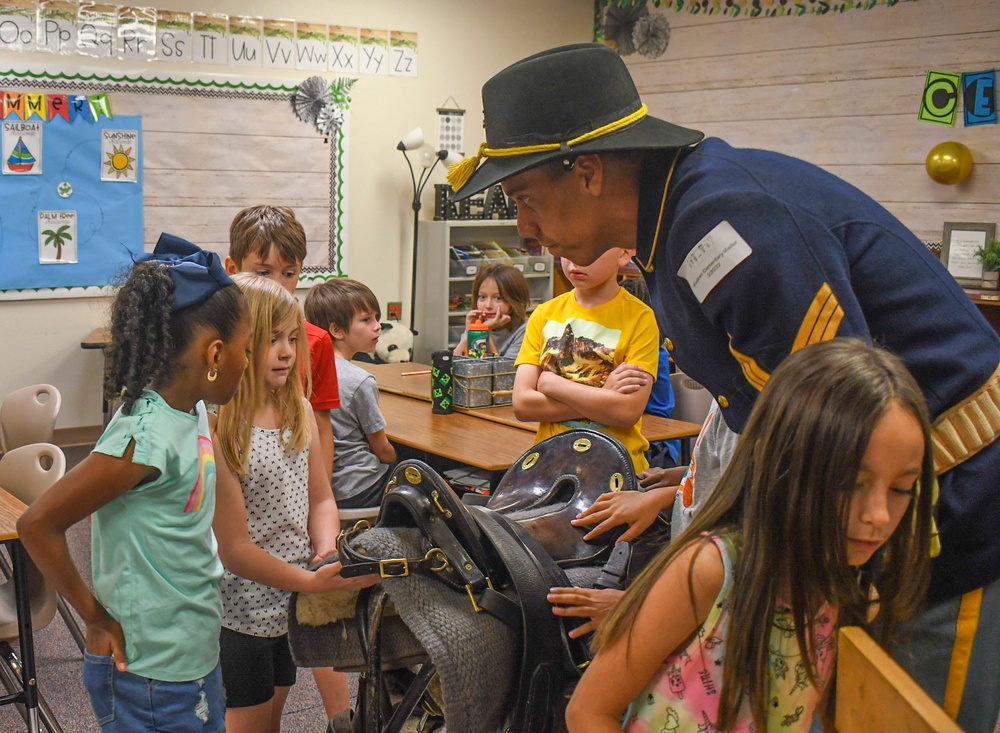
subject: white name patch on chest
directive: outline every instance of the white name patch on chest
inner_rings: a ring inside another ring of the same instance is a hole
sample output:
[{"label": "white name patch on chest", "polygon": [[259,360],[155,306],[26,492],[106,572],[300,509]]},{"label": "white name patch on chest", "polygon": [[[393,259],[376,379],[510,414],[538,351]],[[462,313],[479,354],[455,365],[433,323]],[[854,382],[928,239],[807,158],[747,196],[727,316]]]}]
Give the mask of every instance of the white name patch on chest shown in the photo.
[{"label": "white name patch on chest", "polygon": [[703,302],[712,289],[740,263],[752,254],[752,249],[728,221],[722,221],[700,240],[688,254],[677,273],[682,278],[688,282],[699,302]]}]

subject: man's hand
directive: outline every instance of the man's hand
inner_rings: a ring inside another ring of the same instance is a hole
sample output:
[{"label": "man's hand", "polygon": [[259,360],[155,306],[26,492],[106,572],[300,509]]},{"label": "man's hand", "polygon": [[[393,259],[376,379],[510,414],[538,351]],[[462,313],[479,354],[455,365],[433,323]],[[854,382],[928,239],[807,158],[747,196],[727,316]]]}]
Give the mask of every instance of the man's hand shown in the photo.
[{"label": "man's hand", "polygon": [[630,525],[617,541],[630,541],[647,529],[656,519],[659,512],[673,504],[673,493],[668,490],[642,492],[634,491],[609,492],[602,494],[592,505],[579,514],[577,518],[571,521],[572,526],[584,527],[597,524],[583,539],[590,540],[618,526]]},{"label": "man's hand", "polygon": [[595,630],[622,596],[624,591],[612,589],[596,589],[573,587],[558,587],[550,589],[547,599],[553,606],[553,612],[556,616],[589,618],[588,622],[569,631],[570,638],[578,638]]}]

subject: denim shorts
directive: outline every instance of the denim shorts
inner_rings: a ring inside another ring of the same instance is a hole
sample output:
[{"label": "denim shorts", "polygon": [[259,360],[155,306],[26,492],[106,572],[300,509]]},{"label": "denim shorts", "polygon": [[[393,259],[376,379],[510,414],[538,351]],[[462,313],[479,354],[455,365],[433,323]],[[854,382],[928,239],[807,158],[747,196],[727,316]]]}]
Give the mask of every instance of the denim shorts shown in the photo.
[{"label": "denim shorts", "polygon": [[173,733],[225,733],[225,698],[219,665],[207,677],[187,682],[164,682],[117,670],[111,656],[98,656],[84,652],[83,680],[102,733],[158,733],[162,731]]}]

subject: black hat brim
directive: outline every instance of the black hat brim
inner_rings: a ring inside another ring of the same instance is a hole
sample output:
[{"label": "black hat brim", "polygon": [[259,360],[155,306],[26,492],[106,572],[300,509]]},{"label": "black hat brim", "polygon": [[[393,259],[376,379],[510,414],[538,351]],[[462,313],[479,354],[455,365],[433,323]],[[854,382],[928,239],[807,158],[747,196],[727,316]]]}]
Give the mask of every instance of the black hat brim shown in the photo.
[{"label": "black hat brim", "polygon": [[[658,118],[647,115],[637,123],[623,129],[574,146],[570,151],[570,155],[630,150],[653,150],[686,147],[701,141],[704,137],[703,132],[679,126]],[[462,188],[449,196],[452,201],[462,200],[522,172],[551,161],[566,157],[566,151],[559,149],[535,154],[505,157],[487,157]]]}]

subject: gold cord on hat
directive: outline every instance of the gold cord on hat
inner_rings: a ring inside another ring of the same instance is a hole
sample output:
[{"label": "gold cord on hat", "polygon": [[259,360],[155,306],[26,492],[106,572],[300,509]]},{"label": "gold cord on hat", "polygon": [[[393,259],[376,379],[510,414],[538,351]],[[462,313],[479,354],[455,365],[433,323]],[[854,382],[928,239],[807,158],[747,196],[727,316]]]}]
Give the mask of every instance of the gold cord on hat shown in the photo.
[{"label": "gold cord on hat", "polygon": [[652,273],[655,267],[653,261],[657,246],[666,202],[671,181],[679,156],[681,148],[677,148],[666,181],[663,192],[661,204],[656,227],[653,238],[649,258],[645,264],[639,261],[637,256],[634,258],[637,264],[647,273]]},{"label": "gold cord on hat", "polygon": [[480,145],[477,154],[453,164],[448,168],[447,179],[455,192],[459,191],[473,175],[483,157],[512,157],[559,150],[564,146],[572,147],[617,131],[639,121],[647,115],[649,109],[643,104],[636,111],[624,117],[563,143],[550,143],[503,148],[489,148],[485,142]]}]

